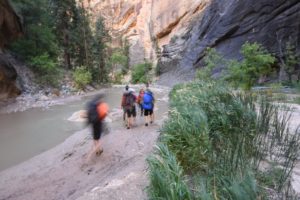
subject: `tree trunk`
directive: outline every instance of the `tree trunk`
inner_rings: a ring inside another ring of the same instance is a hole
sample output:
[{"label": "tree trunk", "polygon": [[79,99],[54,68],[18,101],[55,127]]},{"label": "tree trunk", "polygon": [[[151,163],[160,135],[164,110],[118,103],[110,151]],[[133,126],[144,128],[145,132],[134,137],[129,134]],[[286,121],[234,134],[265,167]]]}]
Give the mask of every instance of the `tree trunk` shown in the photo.
[{"label": "tree trunk", "polygon": [[64,62],[66,68],[67,66],[67,69],[71,69],[71,66],[70,55],[68,50],[69,46],[69,40],[67,32],[67,29],[66,29],[63,31],[64,35],[63,39],[64,39],[63,43],[64,49]]}]

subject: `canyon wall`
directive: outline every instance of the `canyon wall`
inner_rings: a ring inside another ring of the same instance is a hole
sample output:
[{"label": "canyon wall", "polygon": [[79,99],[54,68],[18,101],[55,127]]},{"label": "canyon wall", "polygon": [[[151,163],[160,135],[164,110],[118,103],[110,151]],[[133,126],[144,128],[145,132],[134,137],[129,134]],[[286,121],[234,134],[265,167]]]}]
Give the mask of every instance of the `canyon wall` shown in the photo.
[{"label": "canyon wall", "polygon": [[155,61],[160,54],[163,45],[167,44],[178,36],[187,33],[193,20],[209,5],[210,0],[130,0],[84,0],[84,5],[90,12],[94,20],[95,20],[100,16],[104,17],[107,28],[108,28],[113,39],[113,45],[118,46],[122,40],[127,39],[131,45],[130,52],[130,63],[131,65],[139,63],[145,60],[150,60]]},{"label": "canyon wall", "polygon": [[[213,47],[226,58],[241,59],[240,50],[241,46],[247,41],[252,42],[257,42],[261,44],[270,52],[278,58],[282,57],[282,51],[286,43],[289,42],[295,46],[298,57],[300,52],[300,0],[262,0],[258,1],[250,0],[213,0],[210,5],[205,10],[202,17],[198,19],[196,23],[190,31],[182,36],[180,40],[172,42],[164,47],[163,54],[158,63],[159,70],[162,75],[161,80],[162,84],[176,84],[176,82],[187,81],[192,79],[195,73],[195,69],[201,67],[205,49],[208,47]],[[172,83],[168,80],[175,80]]]},{"label": "canyon wall", "polygon": [[120,44],[121,38],[127,38],[131,45],[130,51],[131,65],[141,62],[145,59],[154,61],[158,60],[158,65],[162,84],[168,84],[170,79],[175,82],[170,85],[183,81],[192,79],[196,69],[202,66],[202,59],[204,55],[204,50],[208,47],[214,47],[227,58],[241,59],[241,56],[239,51],[243,43],[247,41],[260,43],[276,56],[280,58],[280,49],[289,41],[294,44],[299,52],[300,36],[300,2],[297,0],[262,0],[258,1],[250,0],[86,0],[85,4],[95,18],[101,15],[106,19],[106,23],[114,40],[115,45]]},{"label": "canyon wall", "polygon": [[16,85],[17,73],[15,69],[7,57],[4,53],[4,47],[8,44],[14,39],[18,37],[22,34],[23,30],[22,29],[21,20],[15,12],[8,0],[1,0],[0,3],[0,100],[19,95],[21,91]]}]

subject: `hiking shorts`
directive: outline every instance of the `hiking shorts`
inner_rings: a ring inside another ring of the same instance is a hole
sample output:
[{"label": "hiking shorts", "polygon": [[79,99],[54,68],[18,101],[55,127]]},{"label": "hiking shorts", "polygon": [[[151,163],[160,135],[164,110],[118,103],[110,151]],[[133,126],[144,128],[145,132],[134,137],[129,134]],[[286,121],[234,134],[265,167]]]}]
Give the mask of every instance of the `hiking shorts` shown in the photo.
[{"label": "hiking shorts", "polygon": [[136,117],[137,113],[136,111],[136,107],[134,105],[133,112],[133,117]]},{"label": "hiking shorts", "polygon": [[94,123],[93,124],[93,139],[95,140],[99,140],[101,136],[102,132],[102,121],[98,120],[100,121],[98,121]]},{"label": "hiking shorts", "polygon": [[128,118],[130,118],[132,115],[134,117],[135,114],[134,111],[135,113],[134,109],[127,109],[126,112]]},{"label": "hiking shorts", "polygon": [[144,111],[144,116],[152,115],[153,113],[153,109],[150,110],[146,109]]}]

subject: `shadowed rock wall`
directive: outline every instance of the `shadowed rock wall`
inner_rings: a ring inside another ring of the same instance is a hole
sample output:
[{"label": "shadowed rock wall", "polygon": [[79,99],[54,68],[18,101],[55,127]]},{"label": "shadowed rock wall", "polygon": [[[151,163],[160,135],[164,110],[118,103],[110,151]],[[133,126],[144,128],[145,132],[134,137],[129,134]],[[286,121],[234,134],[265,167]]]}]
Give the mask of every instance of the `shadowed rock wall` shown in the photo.
[{"label": "shadowed rock wall", "polygon": [[14,97],[20,94],[20,89],[16,86],[16,82],[17,75],[16,71],[13,66],[10,62],[8,58],[3,53],[5,45],[9,44],[12,40],[18,37],[22,34],[22,27],[20,18],[16,14],[14,10],[10,4],[8,0],[1,0],[0,3],[0,100],[5,99],[10,97]]},{"label": "shadowed rock wall", "polygon": [[201,66],[202,59],[204,55],[204,50],[208,47],[213,47],[227,58],[232,58],[241,59],[239,51],[243,43],[247,41],[253,42],[257,41],[278,57],[279,55],[279,47],[283,45],[288,41],[292,42],[296,46],[298,53],[300,50],[300,0],[261,0],[257,1],[253,0],[214,0],[206,9],[204,13],[197,21],[187,34],[184,34],[175,41],[165,46],[161,57],[158,62],[161,75],[160,83],[165,84],[172,85],[178,82],[186,81],[192,79],[195,73],[195,69]]}]

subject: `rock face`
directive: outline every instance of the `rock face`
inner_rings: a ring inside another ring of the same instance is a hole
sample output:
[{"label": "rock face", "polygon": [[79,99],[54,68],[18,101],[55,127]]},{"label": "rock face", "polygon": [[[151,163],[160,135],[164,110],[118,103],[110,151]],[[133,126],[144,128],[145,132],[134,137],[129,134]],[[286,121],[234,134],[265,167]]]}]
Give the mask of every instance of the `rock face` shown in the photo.
[{"label": "rock face", "polygon": [[110,0],[106,1],[100,0],[85,0],[84,5],[91,13],[94,19],[102,15],[105,20],[107,28],[109,29],[113,39],[114,45],[120,45],[121,40],[127,38],[131,46],[130,51],[130,63],[131,65],[142,62],[145,60],[156,60],[157,54],[162,46],[169,43],[170,40],[178,35],[186,33],[189,28],[190,22],[200,13],[206,8],[210,0],[158,0]]},{"label": "rock face", "polygon": [[0,3],[0,50],[4,48],[5,45],[9,43],[9,42],[22,34],[22,28],[21,21],[19,17],[15,12],[10,4],[8,0],[1,0]]},{"label": "rock face", "polygon": [[252,42],[256,41],[262,44],[269,51],[277,56],[280,56],[279,49],[288,41],[295,45],[299,53],[300,51],[300,0],[262,0],[258,1],[244,0],[213,0],[210,5],[205,10],[201,17],[201,14],[188,33],[182,35],[174,42],[172,42],[164,47],[162,56],[159,60],[159,68],[162,75],[161,79],[161,83],[171,85],[182,81],[189,80],[194,76],[196,68],[201,67],[201,64],[205,48],[210,47],[214,47],[219,52],[227,58],[241,58],[239,51],[243,43],[247,41]]},{"label": "rock face", "polygon": [[11,97],[15,97],[20,94],[20,90],[18,88],[15,83],[17,76],[16,70],[14,68],[4,55],[0,54],[0,100],[3,99],[5,99]]},{"label": "rock face", "polygon": [[10,97],[14,97],[20,94],[20,89],[16,85],[16,81],[17,75],[16,71],[5,54],[3,54],[3,50],[6,45],[14,39],[22,34],[22,27],[20,18],[18,17],[8,1],[6,0],[1,0],[0,3],[0,100],[5,99]]}]

